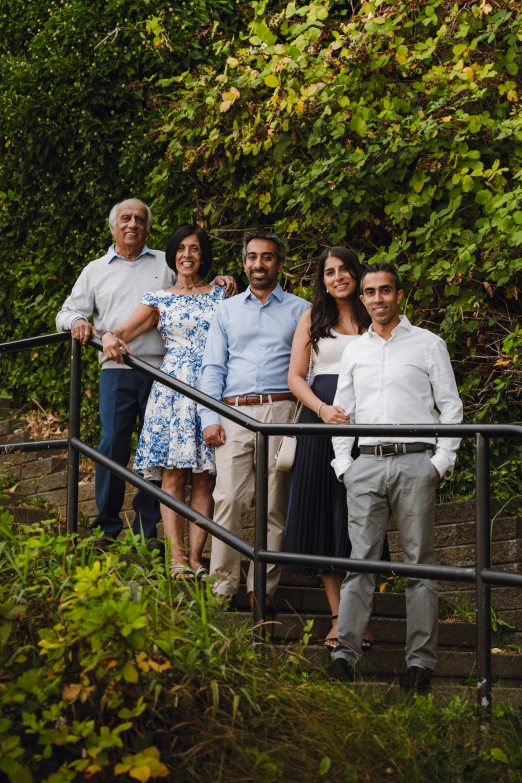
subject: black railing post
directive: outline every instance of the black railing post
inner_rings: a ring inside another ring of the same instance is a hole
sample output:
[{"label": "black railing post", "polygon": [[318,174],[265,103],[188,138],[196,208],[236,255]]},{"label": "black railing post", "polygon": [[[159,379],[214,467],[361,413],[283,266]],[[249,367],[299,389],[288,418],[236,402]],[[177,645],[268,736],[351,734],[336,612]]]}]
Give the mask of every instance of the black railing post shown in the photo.
[{"label": "black railing post", "polygon": [[482,571],[491,567],[490,516],[489,440],[481,434],[476,433],[476,481],[475,494],[476,516],[476,604],[477,626],[477,673],[478,705],[480,712],[488,714],[491,710],[492,701],[491,680],[491,587],[483,580]]},{"label": "black railing post", "polygon": [[70,374],[69,409],[68,436],[68,456],[66,510],[66,528],[68,534],[77,533],[78,513],[79,454],[71,445],[71,438],[80,438],[80,410],[81,388],[81,345],[80,341],[72,339],[71,344]]},{"label": "black railing post", "polygon": [[256,439],[255,518],[254,565],[254,625],[262,624],[256,632],[257,639],[264,639],[264,625],[266,610],[266,564],[260,561],[257,555],[260,550],[266,550],[267,546],[268,483],[268,436],[261,432],[256,432]]}]

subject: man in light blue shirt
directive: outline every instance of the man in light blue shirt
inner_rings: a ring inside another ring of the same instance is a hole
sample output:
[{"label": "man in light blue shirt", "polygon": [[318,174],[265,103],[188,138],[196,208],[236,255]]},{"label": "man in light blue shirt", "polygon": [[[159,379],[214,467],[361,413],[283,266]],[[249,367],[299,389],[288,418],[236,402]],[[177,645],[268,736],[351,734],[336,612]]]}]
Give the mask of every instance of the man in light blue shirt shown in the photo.
[{"label": "man in light blue shirt", "polygon": [[[200,389],[211,397],[237,407],[260,422],[289,423],[294,413],[295,399],[288,389],[287,378],[293,337],[300,316],[310,305],[304,300],[283,291],[277,280],[284,264],[285,250],[283,242],[276,234],[260,231],[246,234],[243,244],[243,265],[250,284],[245,292],[220,304],[210,327],[203,359]],[[254,495],[255,434],[200,405],[199,409],[205,442],[216,448],[215,521],[237,535],[241,535],[241,517]],[[282,547],[290,474],[275,470],[275,457],[280,441],[280,437],[270,437],[269,446],[268,548],[279,552]],[[216,578],[215,591],[223,595],[234,595],[238,590],[240,578],[240,554],[220,541],[213,539],[210,572]],[[280,567],[272,565],[267,570],[267,608],[273,610],[272,596],[279,581]],[[250,604],[253,609],[253,568],[251,564],[247,580]]]}]

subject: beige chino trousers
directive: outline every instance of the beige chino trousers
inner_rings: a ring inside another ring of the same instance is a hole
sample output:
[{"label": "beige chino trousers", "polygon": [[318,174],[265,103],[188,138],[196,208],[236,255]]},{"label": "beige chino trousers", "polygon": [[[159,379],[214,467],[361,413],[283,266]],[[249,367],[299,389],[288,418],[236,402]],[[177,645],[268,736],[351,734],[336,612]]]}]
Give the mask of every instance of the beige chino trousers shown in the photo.
[{"label": "beige chino trousers", "polygon": [[[215,506],[214,521],[237,536],[242,537],[241,517],[251,503],[255,489],[255,434],[221,416],[220,423],[225,430],[226,442],[215,450],[217,478],[214,493]],[[291,476],[291,472],[276,471],[275,458],[282,436],[270,436],[269,440],[268,471],[268,528],[267,541],[269,550],[281,551],[282,547]],[[222,595],[233,595],[237,593],[240,581],[241,554],[214,537],[212,542],[210,575],[216,579],[214,591]],[[237,406],[239,410],[259,421],[266,423],[291,423],[296,404],[291,401],[279,401],[262,405]],[[267,565],[267,594],[273,595],[279,582],[281,566]],[[247,580],[247,592],[253,591],[253,561],[249,568]]]}]

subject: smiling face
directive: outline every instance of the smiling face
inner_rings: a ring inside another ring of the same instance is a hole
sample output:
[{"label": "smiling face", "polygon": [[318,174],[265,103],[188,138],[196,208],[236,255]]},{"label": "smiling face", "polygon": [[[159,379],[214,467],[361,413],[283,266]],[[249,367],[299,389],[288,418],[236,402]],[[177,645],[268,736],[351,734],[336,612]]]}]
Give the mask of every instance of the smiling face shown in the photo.
[{"label": "smiling face", "polygon": [[399,322],[399,304],[403,296],[403,290],[396,291],[394,277],[388,272],[374,272],[366,275],[363,279],[363,292],[360,297],[372,320],[376,324],[385,325],[391,323],[395,324]]},{"label": "smiling face", "polygon": [[329,256],[326,260],[324,265],[323,282],[328,293],[337,300],[348,300],[352,298],[356,290],[357,284],[356,280],[343,261],[339,258],[335,256]]},{"label": "smiling face", "polygon": [[115,242],[116,251],[126,257],[131,259],[140,253],[144,246],[147,234],[147,211],[144,204],[140,201],[135,199],[131,199],[121,203],[117,209],[115,221],[111,229]]},{"label": "smiling face", "polygon": [[251,289],[256,289],[262,291],[273,290],[277,283],[277,278],[284,265],[284,261],[278,262],[277,259],[276,246],[271,240],[257,239],[253,239],[248,243],[244,265],[244,269],[249,281]]},{"label": "smiling face", "polygon": [[198,238],[194,233],[181,240],[176,252],[176,271],[180,274],[188,276],[196,274],[200,268],[202,255],[200,242]]}]

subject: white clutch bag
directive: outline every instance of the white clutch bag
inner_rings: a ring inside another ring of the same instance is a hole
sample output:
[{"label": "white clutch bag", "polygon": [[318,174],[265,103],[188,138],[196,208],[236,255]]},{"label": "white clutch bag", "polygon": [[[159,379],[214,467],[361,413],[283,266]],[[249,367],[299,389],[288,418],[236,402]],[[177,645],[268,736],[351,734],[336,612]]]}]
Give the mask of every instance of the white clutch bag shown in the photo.
[{"label": "white clutch bag", "polygon": [[[297,440],[295,436],[285,435],[281,440],[275,459],[276,463],[276,469],[285,472],[290,472],[294,464],[296,452]],[[312,374],[313,356],[313,345],[310,352],[310,357],[307,375],[307,383],[310,384]],[[292,423],[296,423],[302,408],[302,403],[298,403]]]},{"label": "white clutch bag", "polygon": [[295,459],[297,440],[295,436],[283,436],[280,443],[278,450],[275,457],[277,470],[284,472],[288,472],[292,470]]}]

